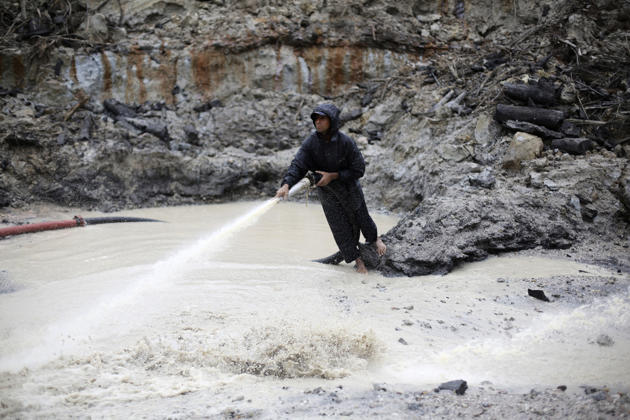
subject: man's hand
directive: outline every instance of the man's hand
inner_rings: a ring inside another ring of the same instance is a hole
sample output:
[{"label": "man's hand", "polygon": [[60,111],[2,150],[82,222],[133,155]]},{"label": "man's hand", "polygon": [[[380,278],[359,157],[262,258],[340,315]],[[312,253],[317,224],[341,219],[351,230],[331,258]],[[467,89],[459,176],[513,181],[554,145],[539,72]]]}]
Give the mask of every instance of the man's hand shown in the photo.
[{"label": "man's hand", "polygon": [[284,184],[281,188],[278,189],[276,193],[275,198],[279,198],[284,199],[288,198],[289,189],[289,185],[288,184]]},{"label": "man's hand", "polygon": [[339,177],[339,176],[338,172],[332,172],[316,171],[317,173],[322,175],[322,177],[318,183],[317,182],[316,186],[321,187],[328,185],[331,182]]}]

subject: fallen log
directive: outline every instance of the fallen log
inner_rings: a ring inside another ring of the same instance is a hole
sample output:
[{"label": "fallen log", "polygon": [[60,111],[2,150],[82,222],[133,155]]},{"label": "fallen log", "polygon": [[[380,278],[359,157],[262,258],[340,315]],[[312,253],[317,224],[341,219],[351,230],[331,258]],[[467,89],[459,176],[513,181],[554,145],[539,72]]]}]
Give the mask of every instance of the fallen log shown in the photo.
[{"label": "fallen log", "polygon": [[438,110],[450,100],[455,93],[455,91],[451,89],[448,93],[429,110],[429,113],[435,112]]},{"label": "fallen log", "polygon": [[64,121],[68,121],[71,116],[81,107],[87,102],[89,98],[83,94],[79,94],[78,96],[79,102],[65,115],[64,120]]},{"label": "fallen log", "polygon": [[170,140],[170,138],[167,125],[161,122],[155,122],[150,120],[146,120],[138,118],[127,118],[126,121],[139,130],[145,132],[149,133],[164,141],[168,143]]},{"label": "fallen log", "polygon": [[106,99],[103,103],[105,109],[115,117],[135,117],[137,114],[135,109],[130,106],[113,99]]},{"label": "fallen log", "polygon": [[466,96],[468,92],[464,91],[458,97],[451,101],[446,104],[447,107],[459,115],[466,115],[470,113],[471,109],[466,106],[461,104],[461,103]]},{"label": "fallen log", "polygon": [[565,119],[561,125],[559,129],[561,132],[565,134],[565,136],[570,137],[580,137],[581,131],[579,127],[569,121],[569,119]]},{"label": "fallen log", "polygon": [[509,120],[520,121],[524,121],[538,125],[544,126],[548,128],[555,129],[561,124],[565,117],[564,112],[556,110],[518,106],[498,104],[496,109],[495,118],[501,122],[505,122]]},{"label": "fallen log", "polygon": [[512,84],[506,83],[503,87],[504,93],[511,98],[527,102],[531,99],[534,102],[538,104],[554,104],[556,101],[555,93],[551,90],[541,88],[537,86],[524,84]]},{"label": "fallen log", "polygon": [[585,119],[578,119],[570,118],[572,119],[567,119],[566,121],[574,124],[585,125],[593,125],[600,126],[608,124],[608,122],[604,121],[591,120]]},{"label": "fallen log", "polygon": [[559,139],[554,139],[551,144],[552,148],[556,148],[562,151],[567,152],[573,154],[583,154],[587,151],[592,149],[594,145],[593,141],[587,138],[563,138]]},{"label": "fallen log", "polygon": [[532,134],[545,138],[563,138],[565,135],[562,133],[552,130],[546,128],[529,122],[509,120],[505,122],[506,126],[512,129]]}]

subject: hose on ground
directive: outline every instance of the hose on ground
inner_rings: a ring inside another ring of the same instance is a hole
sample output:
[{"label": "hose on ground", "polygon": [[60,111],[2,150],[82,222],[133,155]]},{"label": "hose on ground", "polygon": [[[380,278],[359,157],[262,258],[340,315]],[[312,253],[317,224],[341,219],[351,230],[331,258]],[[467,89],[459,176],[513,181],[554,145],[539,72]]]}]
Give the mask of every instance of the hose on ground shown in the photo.
[{"label": "hose on ground", "polygon": [[90,225],[110,223],[118,223],[139,222],[162,222],[159,220],[147,218],[131,217],[96,217],[94,218],[84,218],[85,224]]},{"label": "hose on ground", "polygon": [[111,223],[144,222],[160,222],[160,220],[146,218],[113,216],[108,217],[83,218],[80,216],[75,216],[72,220],[45,222],[21,225],[4,228],[0,228],[0,238],[29,233],[76,227],[80,227],[88,225]]}]

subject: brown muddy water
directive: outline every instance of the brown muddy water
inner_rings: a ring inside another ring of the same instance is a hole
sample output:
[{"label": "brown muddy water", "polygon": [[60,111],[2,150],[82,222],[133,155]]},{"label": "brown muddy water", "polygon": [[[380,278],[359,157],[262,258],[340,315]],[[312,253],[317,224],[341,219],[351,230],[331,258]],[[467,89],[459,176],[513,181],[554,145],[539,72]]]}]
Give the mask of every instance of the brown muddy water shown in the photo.
[{"label": "brown muddy water", "polygon": [[[355,273],[351,265],[327,266],[309,261],[333,253],[336,249],[319,204],[242,202],[218,205],[129,210],[123,215],[156,218],[166,223],[107,224],[20,236],[0,241],[0,270],[6,270],[5,293],[0,294],[0,416],[17,417],[119,416],[123,413],[152,418],[178,417],[170,402],[186,397],[202,416],[218,416],[235,401],[262,410],[282,396],[297,395],[332,382],[346,389],[371,389],[374,383],[391,383],[434,387],[445,380],[466,379],[471,387],[484,383],[508,389],[528,389],[533,386],[596,384],[625,387],[630,383],[630,300],[627,275],[572,261],[538,257],[505,256],[463,266],[448,275],[388,279],[374,272],[364,276]],[[589,284],[591,277],[627,286],[583,302],[569,288],[545,303],[527,296],[527,289],[549,284],[549,279],[570,284]],[[373,214],[381,233],[396,224],[395,217]]]}]

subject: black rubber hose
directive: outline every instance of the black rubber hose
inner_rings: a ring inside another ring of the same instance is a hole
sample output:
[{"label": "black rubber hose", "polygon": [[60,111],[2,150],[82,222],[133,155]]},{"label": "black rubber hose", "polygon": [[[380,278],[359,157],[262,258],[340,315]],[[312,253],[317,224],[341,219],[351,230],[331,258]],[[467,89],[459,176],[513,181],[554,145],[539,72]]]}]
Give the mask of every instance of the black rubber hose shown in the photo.
[{"label": "black rubber hose", "polygon": [[84,218],[85,224],[90,225],[110,223],[117,223],[138,222],[162,222],[159,220],[146,218],[132,217],[97,217],[95,218]]}]

